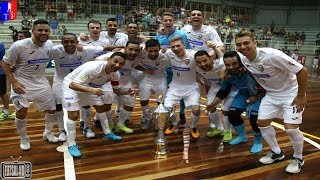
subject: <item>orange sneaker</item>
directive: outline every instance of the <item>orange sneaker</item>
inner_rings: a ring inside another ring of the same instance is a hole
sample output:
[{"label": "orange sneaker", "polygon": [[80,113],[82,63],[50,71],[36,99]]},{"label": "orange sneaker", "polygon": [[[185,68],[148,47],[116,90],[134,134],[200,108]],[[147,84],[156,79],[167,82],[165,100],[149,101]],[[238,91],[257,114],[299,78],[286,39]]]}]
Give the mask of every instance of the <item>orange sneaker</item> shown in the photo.
[{"label": "orange sneaker", "polygon": [[198,128],[192,128],[191,135],[193,138],[198,139],[200,136],[200,132],[196,129]]},{"label": "orange sneaker", "polygon": [[169,124],[171,125],[165,130],[165,134],[167,134],[168,135],[173,133],[174,131],[178,126],[178,125]]}]

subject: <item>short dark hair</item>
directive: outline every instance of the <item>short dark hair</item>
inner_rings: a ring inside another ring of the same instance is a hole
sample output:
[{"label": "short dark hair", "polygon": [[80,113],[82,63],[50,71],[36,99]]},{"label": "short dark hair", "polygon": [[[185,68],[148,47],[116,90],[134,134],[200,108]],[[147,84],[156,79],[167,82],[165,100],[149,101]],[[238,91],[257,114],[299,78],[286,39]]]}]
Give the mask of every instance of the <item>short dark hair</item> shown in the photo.
[{"label": "short dark hair", "polygon": [[19,33],[23,33],[25,37],[26,38],[27,38],[31,37],[31,33],[27,30],[21,30],[17,32]]},{"label": "short dark hair", "polygon": [[194,11],[199,11],[203,14],[201,15],[204,16],[204,11],[200,9],[192,9],[190,13],[191,16],[191,12]]},{"label": "short dark hair", "polygon": [[154,39],[150,39],[146,41],[145,45],[146,49],[150,47],[159,47],[160,49],[160,44],[158,40]]},{"label": "short dark hair", "polygon": [[39,19],[35,21],[34,20],[33,27],[36,25],[41,24],[48,24],[49,25],[48,21],[47,21],[43,19]]},{"label": "short dark hair", "polygon": [[236,51],[229,51],[225,52],[225,53],[223,57],[223,59],[231,57],[236,57],[239,63],[240,67],[244,66],[242,62],[241,63],[241,59],[239,55]]},{"label": "short dark hair", "polygon": [[108,22],[109,21],[114,21],[118,22],[116,18],[108,18],[106,22],[107,24]]},{"label": "short dark hair", "polygon": [[207,51],[203,50],[200,50],[196,52],[194,56],[195,56],[195,58],[199,56],[207,55],[205,56],[209,57],[210,57],[210,56]]},{"label": "short dark hair", "polygon": [[100,21],[96,20],[92,20],[94,19],[88,21],[90,22],[87,23],[87,27],[89,30],[89,24],[91,23],[95,24],[99,24],[101,28],[101,24]]},{"label": "short dark hair", "polygon": [[126,58],[127,58],[125,53],[119,52],[114,52],[110,57],[110,59],[116,56],[119,56],[126,60]]},{"label": "short dark hair", "polygon": [[170,12],[165,12],[162,14],[162,18],[165,16],[170,16],[174,18],[174,14]]},{"label": "short dark hair", "polygon": [[140,43],[138,41],[134,40],[128,40],[126,44],[126,48],[129,44],[135,44],[139,46],[140,46]]},{"label": "short dark hair", "polygon": [[64,40],[62,39],[66,36],[74,36],[77,41],[77,37],[76,34],[72,33],[65,33],[65,34],[61,36],[61,40]]}]

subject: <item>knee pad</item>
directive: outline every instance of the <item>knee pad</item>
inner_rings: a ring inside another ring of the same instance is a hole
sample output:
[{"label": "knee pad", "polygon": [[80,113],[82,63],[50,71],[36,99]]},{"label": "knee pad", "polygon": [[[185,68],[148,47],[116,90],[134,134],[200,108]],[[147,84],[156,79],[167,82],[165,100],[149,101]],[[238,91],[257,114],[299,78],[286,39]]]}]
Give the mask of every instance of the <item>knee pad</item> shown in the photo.
[{"label": "knee pad", "polygon": [[63,109],[62,108],[62,104],[56,104],[56,111],[62,111]]},{"label": "knee pad", "polygon": [[238,126],[244,123],[243,118],[242,120],[241,115],[243,111],[238,109],[230,109],[228,115],[229,120],[232,125],[234,126]]}]

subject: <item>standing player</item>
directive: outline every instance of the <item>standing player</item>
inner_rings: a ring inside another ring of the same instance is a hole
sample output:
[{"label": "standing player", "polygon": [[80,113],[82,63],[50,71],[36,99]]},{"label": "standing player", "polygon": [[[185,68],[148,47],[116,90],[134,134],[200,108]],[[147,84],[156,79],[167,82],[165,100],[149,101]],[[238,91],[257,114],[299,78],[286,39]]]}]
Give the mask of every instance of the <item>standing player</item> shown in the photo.
[{"label": "standing player", "polygon": [[[162,18],[162,23],[163,29],[159,31],[162,33],[157,32],[159,33],[156,34],[156,38],[159,42],[162,48],[163,47],[170,48],[170,44],[169,43],[172,38],[176,37],[180,37],[183,41],[184,45],[186,49],[190,49],[190,48],[185,31],[178,30],[174,27],[174,23],[175,23],[173,14],[169,12],[164,12]],[[179,112],[180,118],[180,124],[184,124],[186,121],[185,114],[184,109],[185,111],[185,105],[183,100],[180,100],[180,114]],[[173,75],[172,73],[172,69],[170,66],[166,69],[167,73],[167,81],[168,85],[171,83]]]},{"label": "standing player", "polygon": [[317,77],[317,73],[318,67],[320,55],[319,56],[319,57],[315,56],[312,62],[312,67],[313,65],[312,71],[312,75],[313,77]]},{"label": "standing player", "polygon": [[272,151],[258,161],[264,164],[270,164],[277,160],[283,160],[284,156],[276,140],[276,133],[274,129],[270,124],[274,119],[279,118],[284,119],[284,125],[287,133],[292,144],[294,153],[290,163],[285,170],[290,173],[298,173],[304,163],[302,154],[303,150],[303,135],[298,126],[302,123],[302,116],[306,103],[307,71],[301,64],[289,57],[282,52],[271,48],[257,48],[252,32],[242,31],[235,36],[237,50],[244,56],[241,60],[245,67],[249,70],[260,85],[266,90],[266,94],[261,102],[258,114],[258,119],[257,123],[259,127],[263,137],[270,147]]},{"label": "standing player", "polygon": [[[192,129],[191,134],[193,138],[199,138],[200,134],[197,128],[197,124],[199,120],[200,116],[200,92],[198,83],[196,79],[196,63],[194,57],[196,51],[190,50],[186,50],[182,38],[178,37],[175,37],[170,40],[170,45],[171,49],[164,54],[170,59],[171,67],[172,65],[173,77],[172,81],[169,85],[164,102],[164,106],[172,110],[175,104],[181,99],[185,100],[186,107],[191,107],[192,111],[190,117],[191,127]],[[177,121],[173,117],[173,121],[166,130],[164,134],[172,134],[174,130],[178,127]]]},{"label": "standing player", "polygon": [[[61,37],[61,41],[62,45],[58,45],[54,46],[50,52],[50,56],[55,62],[55,67],[56,69],[53,80],[53,86],[52,86],[56,101],[56,114],[60,133],[59,136],[59,141],[66,141],[66,139],[63,121],[63,114],[61,101],[62,95],[62,84],[63,80],[68,74],[81,65],[88,61],[90,61],[100,54],[104,53],[104,51],[108,48],[104,48],[100,46],[95,47],[91,46],[81,46],[77,48],[78,43],[76,35],[71,33],[67,33]],[[94,132],[90,128],[90,122],[88,117],[84,122],[84,126],[83,131],[87,138],[91,138],[95,136]]]},{"label": "standing player", "polygon": [[[216,46],[213,42],[209,41],[207,43],[209,47],[213,49],[218,58],[213,60],[213,56],[209,56],[208,52],[204,50],[199,51],[195,54],[195,58],[197,65],[197,71],[201,76],[210,81],[211,86],[208,92],[207,97],[207,105],[211,103],[214,98],[219,90],[221,86],[221,82],[220,73],[221,70],[224,66],[223,58],[223,54]],[[210,111],[209,118],[209,123],[211,130],[207,132],[207,137],[214,137],[218,135],[223,135],[223,142],[228,142],[232,139],[231,126],[228,117],[228,112],[231,104],[237,92],[237,90],[233,88],[229,94],[224,100],[222,105],[222,109],[224,126],[222,125],[219,112],[215,110]]]},{"label": "standing player", "polygon": [[254,141],[253,145],[250,150],[251,153],[257,153],[262,151],[262,136],[256,122],[258,117],[258,111],[261,100],[265,93],[265,92],[258,84],[249,72],[240,69],[243,68],[243,64],[241,62],[240,57],[237,52],[233,51],[227,51],[223,57],[227,72],[227,79],[223,81],[219,91],[218,92],[212,102],[207,105],[208,110],[214,109],[221,101],[227,97],[228,93],[232,87],[236,87],[239,90],[237,94],[234,98],[228,112],[229,119],[237,133],[239,137],[232,139],[229,143],[230,145],[234,145],[242,143],[247,142],[247,137],[244,122],[241,115],[245,110],[247,113],[247,117],[250,121],[254,136]]},{"label": "standing player", "polygon": [[131,89],[121,90],[119,87],[119,81],[120,75],[117,71],[124,66],[126,59],[125,54],[118,52],[114,52],[111,56],[107,61],[94,61],[88,62],[82,65],[73,71],[64,78],[63,85],[63,97],[62,102],[63,106],[68,112],[67,129],[68,133],[69,151],[72,156],[76,157],[80,157],[81,153],[78,146],[76,144],[76,121],[79,116],[79,110],[81,106],[88,105],[93,105],[99,115],[101,125],[104,133],[103,138],[104,139],[121,140],[121,137],[114,134],[110,131],[103,98],[101,97],[104,93],[103,89],[101,89],[102,85],[110,81],[112,85],[113,89],[116,94],[130,94],[134,93]]},{"label": "standing player", "polygon": [[165,55],[159,53],[160,51],[160,45],[158,40],[153,39],[149,39],[146,43],[146,51],[141,53],[140,61],[141,65],[146,69],[150,71],[148,74],[148,72],[144,73],[143,79],[139,82],[139,94],[141,107],[142,111],[141,124],[141,129],[147,129],[149,126],[151,114],[150,113],[149,99],[152,92],[156,93],[161,92],[164,97],[166,93],[167,87],[166,71],[165,70],[167,66],[170,66],[170,63],[168,59]]},{"label": "standing player", "polygon": [[[27,113],[29,106],[29,100],[33,101],[36,108],[46,110],[45,121],[45,131],[43,134],[43,138],[53,143],[58,142],[58,138],[54,136],[52,132],[55,120],[55,103],[53,93],[49,83],[45,76],[45,68],[49,58],[49,52],[53,45],[51,41],[48,41],[50,30],[48,22],[44,20],[36,20],[33,25],[32,29],[33,37],[18,41],[11,45],[4,58],[2,63],[2,67],[12,86],[11,91],[11,96],[16,112],[16,116],[15,121],[17,129],[21,139],[20,149],[25,150],[29,150],[31,147],[29,138],[27,135],[27,129],[26,125],[27,117]],[[15,65],[16,70],[12,73],[10,65]]]}]

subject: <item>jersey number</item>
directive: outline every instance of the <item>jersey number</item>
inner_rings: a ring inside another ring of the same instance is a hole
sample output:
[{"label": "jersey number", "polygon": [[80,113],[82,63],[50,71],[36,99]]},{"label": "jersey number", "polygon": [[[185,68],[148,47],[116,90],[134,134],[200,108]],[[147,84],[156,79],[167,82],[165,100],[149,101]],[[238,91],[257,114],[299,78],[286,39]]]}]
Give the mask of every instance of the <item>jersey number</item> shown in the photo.
[{"label": "jersey number", "polygon": [[178,72],[177,71],[177,76],[180,77],[180,73]]},{"label": "jersey number", "polygon": [[39,65],[34,65],[36,66],[35,70],[37,70],[39,67]]}]

